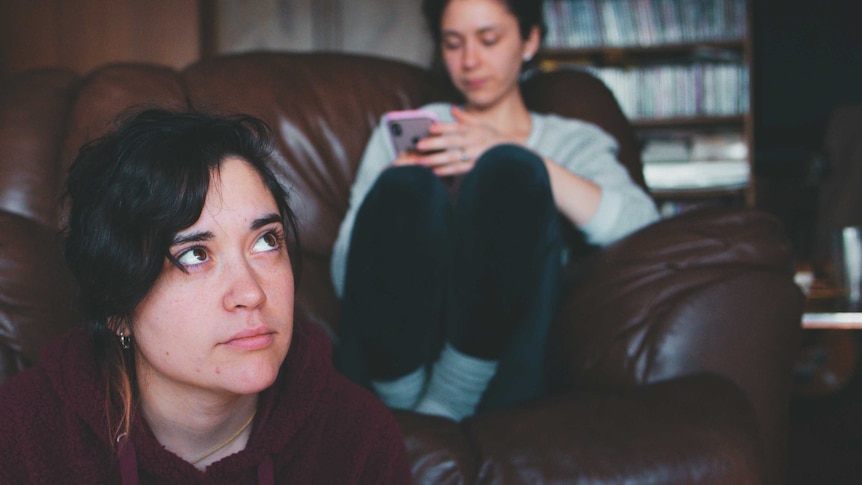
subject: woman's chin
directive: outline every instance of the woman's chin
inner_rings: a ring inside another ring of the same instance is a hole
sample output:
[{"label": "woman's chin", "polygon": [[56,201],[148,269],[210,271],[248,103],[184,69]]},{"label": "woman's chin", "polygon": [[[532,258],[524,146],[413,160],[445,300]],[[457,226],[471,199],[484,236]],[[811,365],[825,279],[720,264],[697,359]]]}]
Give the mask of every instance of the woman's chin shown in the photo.
[{"label": "woman's chin", "polygon": [[270,387],[275,381],[278,375],[279,366],[262,363],[257,365],[242,366],[236,369],[227,376],[224,385],[225,388],[237,394],[252,394],[260,392]]}]

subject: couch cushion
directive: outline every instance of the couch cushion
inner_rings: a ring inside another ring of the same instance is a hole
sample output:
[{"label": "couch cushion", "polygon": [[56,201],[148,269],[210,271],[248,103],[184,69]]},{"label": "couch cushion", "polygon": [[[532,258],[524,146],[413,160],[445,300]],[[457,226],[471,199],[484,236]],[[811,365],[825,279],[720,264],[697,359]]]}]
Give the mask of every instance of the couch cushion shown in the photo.
[{"label": "couch cushion", "polygon": [[39,351],[44,343],[79,322],[71,277],[63,260],[57,232],[26,218],[0,210],[0,304],[0,385],[12,375],[37,361]]},{"label": "couch cushion", "polygon": [[66,127],[66,120],[74,99],[79,77],[70,70],[57,68],[28,71],[7,79],[0,88],[0,152],[4,158],[3,168],[0,172],[0,209],[26,217],[50,227],[54,227],[58,212],[57,195],[63,182],[57,161]]}]

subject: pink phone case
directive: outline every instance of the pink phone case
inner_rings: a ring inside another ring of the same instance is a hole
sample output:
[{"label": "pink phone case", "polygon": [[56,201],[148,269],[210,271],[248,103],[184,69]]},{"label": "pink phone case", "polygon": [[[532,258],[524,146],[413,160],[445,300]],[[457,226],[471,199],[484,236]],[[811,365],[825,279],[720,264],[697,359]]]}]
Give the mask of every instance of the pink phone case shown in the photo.
[{"label": "pink phone case", "polygon": [[439,120],[435,113],[427,110],[405,110],[401,111],[393,111],[386,113],[383,117],[384,131],[393,149],[396,154],[409,151],[416,151],[416,143],[421,139],[429,136],[429,129],[432,124],[438,122]]}]

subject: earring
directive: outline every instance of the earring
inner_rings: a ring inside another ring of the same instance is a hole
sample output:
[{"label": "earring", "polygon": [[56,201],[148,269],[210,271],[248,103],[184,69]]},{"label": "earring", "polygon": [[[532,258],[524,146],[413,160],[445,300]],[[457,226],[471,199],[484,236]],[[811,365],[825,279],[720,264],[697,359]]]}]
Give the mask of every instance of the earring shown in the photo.
[{"label": "earring", "polygon": [[525,53],[523,57],[523,62],[526,63],[530,61],[532,59],[533,55],[534,54],[529,53]]},{"label": "earring", "polygon": [[119,334],[119,339],[121,346],[123,350],[129,350],[131,346],[131,337],[129,336],[125,336],[124,331],[121,330]]}]

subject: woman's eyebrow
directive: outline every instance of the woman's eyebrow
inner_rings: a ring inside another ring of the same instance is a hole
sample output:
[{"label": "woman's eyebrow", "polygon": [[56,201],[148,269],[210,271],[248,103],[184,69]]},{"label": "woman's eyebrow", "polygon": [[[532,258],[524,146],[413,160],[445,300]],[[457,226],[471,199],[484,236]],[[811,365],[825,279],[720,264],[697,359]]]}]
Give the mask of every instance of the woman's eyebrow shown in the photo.
[{"label": "woman's eyebrow", "polygon": [[174,246],[191,242],[195,242],[208,241],[213,239],[214,237],[213,233],[209,231],[203,231],[199,232],[193,232],[185,234],[178,234],[174,237],[170,246]]},{"label": "woman's eyebrow", "polygon": [[[490,32],[494,32],[500,29],[495,25],[488,25],[490,26],[481,27],[475,31],[476,34],[481,35]],[[461,37],[465,36],[461,32],[453,30],[443,30],[442,33],[442,37],[447,37],[452,36]]]},{"label": "woman's eyebrow", "polygon": [[281,224],[283,222],[281,216],[276,213],[272,213],[265,216],[256,219],[251,223],[250,228],[253,230],[255,230],[270,224],[275,223]]}]

